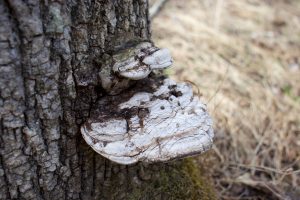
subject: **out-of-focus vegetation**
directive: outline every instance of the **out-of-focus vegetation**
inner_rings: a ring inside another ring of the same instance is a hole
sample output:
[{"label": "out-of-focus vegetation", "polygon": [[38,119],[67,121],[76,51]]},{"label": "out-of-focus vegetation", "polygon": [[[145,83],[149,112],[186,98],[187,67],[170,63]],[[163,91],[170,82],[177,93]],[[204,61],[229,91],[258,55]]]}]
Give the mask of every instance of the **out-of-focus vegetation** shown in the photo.
[{"label": "out-of-focus vegetation", "polygon": [[195,92],[199,89],[202,100],[206,102],[210,112],[213,116],[215,125],[215,145],[209,153],[198,158],[200,165],[205,165],[206,171],[212,175],[220,199],[300,199],[300,1],[296,0],[196,0],[169,0],[161,11],[152,21],[153,38],[158,46],[169,48],[174,56],[175,63],[172,70],[167,72],[176,80],[187,80],[193,82],[195,86]]}]

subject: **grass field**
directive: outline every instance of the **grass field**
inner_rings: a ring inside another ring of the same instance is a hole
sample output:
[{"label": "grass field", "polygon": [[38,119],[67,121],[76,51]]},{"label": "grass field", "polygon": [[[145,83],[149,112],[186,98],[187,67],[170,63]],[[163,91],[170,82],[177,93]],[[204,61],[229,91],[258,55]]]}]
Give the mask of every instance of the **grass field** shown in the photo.
[{"label": "grass field", "polygon": [[214,119],[215,131],[215,145],[209,153],[199,157],[199,166],[204,164],[207,172],[211,174],[220,199],[287,199],[296,200],[300,199],[300,0],[225,0],[169,0],[152,22],[153,39],[158,46],[169,48],[173,55],[175,62],[173,68],[166,72],[177,80],[193,82],[196,91],[207,105]]}]

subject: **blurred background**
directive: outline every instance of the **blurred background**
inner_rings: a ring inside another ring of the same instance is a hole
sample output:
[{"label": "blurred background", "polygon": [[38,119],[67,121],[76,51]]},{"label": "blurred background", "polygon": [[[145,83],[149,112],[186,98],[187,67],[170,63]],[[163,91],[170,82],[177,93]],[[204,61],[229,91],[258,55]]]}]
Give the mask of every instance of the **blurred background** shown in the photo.
[{"label": "blurred background", "polygon": [[300,199],[300,0],[170,0],[158,9],[154,9],[159,0],[150,0],[152,19],[152,31],[153,39],[157,46],[170,49],[175,61],[173,67],[166,72],[174,79],[191,82],[194,86],[195,91],[207,105],[209,111],[214,118],[215,134],[215,140],[213,149],[197,159],[199,166],[209,174],[215,185],[216,191],[220,199]]}]

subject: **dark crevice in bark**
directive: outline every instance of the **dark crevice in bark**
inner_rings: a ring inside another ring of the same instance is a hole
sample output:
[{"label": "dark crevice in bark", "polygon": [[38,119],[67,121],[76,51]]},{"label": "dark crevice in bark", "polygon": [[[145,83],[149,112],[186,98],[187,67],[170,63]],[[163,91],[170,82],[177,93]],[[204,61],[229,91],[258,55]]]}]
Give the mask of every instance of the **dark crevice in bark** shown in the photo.
[{"label": "dark crevice in bark", "polygon": [[[31,48],[35,45],[39,45],[40,40],[44,42],[45,40],[44,35],[40,32],[34,32],[39,30],[38,26],[34,28],[32,23],[39,23],[39,21],[34,21],[40,17],[38,9],[42,6],[35,4],[27,7],[25,3],[18,1],[10,1],[10,6],[14,13],[15,19],[19,23],[15,26],[19,27],[19,31],[21,40],[21,46],[23,70],[23,78],[24,76],[26,111],[25,109],[26,123],[27,127],[37,134],[33,137],[38,137],[40,141],[36,144],[43,146],[44,150],[40,151],[38,146],[33,142],[31,142],[31,147],[33,151],[36,151],[34,159],[37,161],[36,173],[44,183],[38,187],[42,191],[47,188],[55,187],[55,183],[51,187],[50,185],[46,186],[46,182],[50,180],[52,175],[55,180],[55,173],[49,172],[46,162],[53,162],[50,160],[45,161],[45,156],[52,159],[55,155],[51,155],[51,158],[49,154],[53,154],[55,150],[55,138],[53,141],[49,138],[54,121],[48,120],[45,111],[43,105],[42,99],[46,92],[52,93],[52,91],[47,89],[46,90],[42,88],[46,81],[51,80],[51,75],[46,75],[45,79],[41,76],[45,75],[41,74],[45,68],[47,64],[51,67],[51,60],[44,60],[43,53],[48,53],[47,47],[39,46],[35,46],[39,49],[34,53]],[[37,97],[41,98],[40,101]],[[40,192],[46,194],[46,192]],[[29,23],[28,26],[25,24]]]},{"label": "dark crevice in bark", "polygon": [[[9,183],[8,181],[7,174],[6,176],[7,172],[6,173],[5,168],[3,166],[3,159],[1,155],[0,156],[0,194],[1,192],[0,200],[1,198],[5,199],[3,198],[11,199],[11,198],[8,188]],[[2,122],[0,122],[1,124],[1,129],[2,127]],[[3,134],[3,131],[2,132]],[[1,140],[1,137],[0,139]],[[1,142],[3,141],[0,141]]]},{"label": "dark crevice in bark", "polygon": [[[18,174],[26,173],[31,161],[24,151],[25,145],[21,134],[24,121],[23,115],[24,111],[21,107],[24,107],[24,96],[19,97],[18,102],[14,102],[14,97],[8,97],[5,101],[11,100],[12,105],[13,104],[17,106],[11,109],[10,113],[0,117],[11,117],[11,121],[19,121],[23,124],[16,127],[12,127],[8,124],[4,125],[2,120],[1,141],[2,139],[4,144],[1,150],[2,165],[5,170],[6,182],[8,189],[10,198],[23,197],[33,197],[32,190],[30,192],[31,183],[25,180],[30,180],[30,174],[23,174],[19,180],[22,184],[15,184],[13,178]],[[7,53],[15,51],[15,58],[11,59],[11,53],[7,58],[12,60],[7,65],[11,70],[7,77],[1,77],[6,84],[5,85],[12,93],[16,91],[20,92],[19,95],[23,95],[23,85],[21,83],[23,71],[22,64],[19,59],[22,56],[19,49],[19,40],[20,30],[18,29],[19,25],[17,22],[12,6],[7,2],[2,2],[1,8],[7,12],[3,12],[1,24],[7,22],[1,26],[6,28],[7,44],[9,44],[9,48],[5,49]],[[18,164],[18,159],[23,159],[22,163],[23,165]],[[16,160],[16,164],[10,161],[12,158]],[[12,136],[14,137],[14,141],[8,140]],[[14,80],[10,80],[11,76],[14,76]],[[12,83],[11,81],[16,81],[16,83]],[[20,186],[23,188],[21,192]],[[13,85],[17,83],[19,85]],[[6,56],[2,54],[1,56]]]}]

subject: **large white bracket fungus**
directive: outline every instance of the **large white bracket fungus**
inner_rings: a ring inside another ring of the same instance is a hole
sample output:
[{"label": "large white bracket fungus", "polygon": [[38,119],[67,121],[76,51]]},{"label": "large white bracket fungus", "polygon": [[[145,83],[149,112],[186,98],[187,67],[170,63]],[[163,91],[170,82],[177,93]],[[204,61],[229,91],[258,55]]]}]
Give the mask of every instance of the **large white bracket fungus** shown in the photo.
[{"label": "large white bracket fungus", "polygon": [[[166,161],[202,153],[210,148],[213,142],[213,135],[212,121],[206,110],[206,106],[200,102],[199,98],[193,95],[192,89],[190,85],[186,83],[177,83],[169,79],[160,78],[156,79],[148,78],[140,81],[133,89],[125,91],[118,95],[105,97],[100,100],[92,111],[91,116],[81,128],[81,132],[85,140],[96,152],[109,159],[120,164],[132,164],[139,161],[152,162]],[[164,63],[150,57],[145,57],[144,62],[151,67],[166,66]],[[115,69],[131,68],[133,65],[124,64]]]}]

